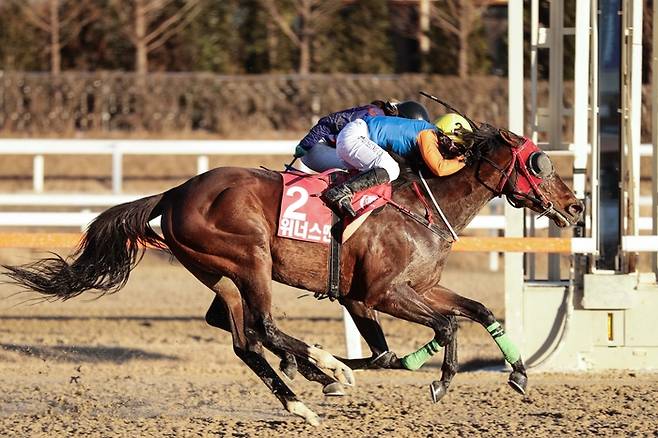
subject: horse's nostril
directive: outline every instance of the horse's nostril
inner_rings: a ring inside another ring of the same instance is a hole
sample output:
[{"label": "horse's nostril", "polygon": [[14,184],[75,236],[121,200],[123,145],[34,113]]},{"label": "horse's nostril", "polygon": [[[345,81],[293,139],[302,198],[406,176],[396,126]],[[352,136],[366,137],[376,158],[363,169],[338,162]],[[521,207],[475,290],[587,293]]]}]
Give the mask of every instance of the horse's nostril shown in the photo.
[{"label": "horse's nostril", "polygon": [[575,216],[579,216],[584,210],[584,206],[582,202],[578,202],[568,206],[567,210],[571,215]]}]

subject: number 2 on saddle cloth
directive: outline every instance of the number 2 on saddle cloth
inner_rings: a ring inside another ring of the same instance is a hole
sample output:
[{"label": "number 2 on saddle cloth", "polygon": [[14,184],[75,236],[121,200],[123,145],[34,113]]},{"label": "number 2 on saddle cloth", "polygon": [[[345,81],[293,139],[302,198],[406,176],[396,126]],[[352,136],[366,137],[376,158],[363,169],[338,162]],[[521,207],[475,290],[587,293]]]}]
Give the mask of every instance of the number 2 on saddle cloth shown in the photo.
[{"label": "number 2 on saddle cloth", "polygon": [[[337,171],[333,169],[319,174],[306,174],[302,172],[290,171],[281,173],[283,185],[280,213],[277,236],[316,243],[331,244],[332,212],[319,197],[321,193],[327,189],[330,184],[330,174]],[[388,203],[391,197],[392,189],[390,184],[383,184],[358,193],[353,198],[352,205],[357,213],[357,217],[353,219],[345,219],[342,237],[343,244],[365,220],[370,212]],[[337,170],[338,176],[336,184],[347,178],[349,173]]]}]

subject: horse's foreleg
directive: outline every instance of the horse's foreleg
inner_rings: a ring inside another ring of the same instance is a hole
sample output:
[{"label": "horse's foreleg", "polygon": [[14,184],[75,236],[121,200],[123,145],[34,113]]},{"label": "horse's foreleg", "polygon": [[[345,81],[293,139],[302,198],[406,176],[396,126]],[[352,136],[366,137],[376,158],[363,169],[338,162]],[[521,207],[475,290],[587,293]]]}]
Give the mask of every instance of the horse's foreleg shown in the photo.
[{"label": "horse's foreleg", "polygon": [[452,329],[452,337],[450,341],[446,346],[444,354],[444,358],[442,366],[442,375],[440,381],[435,381],[430,385],[431,397],[433,402],[436,403],[444,397],[447,392],[452,379],[458,370],[457,345],[457,331],[458,327],[456,319],[454,316],[449,316],[450,322]]},{"label": "horse's foreleg", "polygon": [[496,319],[490,309],[478,302],[461,296],[441,286],[437,286],[435,293],[438,300],[451,308],[450,313],[454,315],[461,315],[478,322],[487,330],[499,348],[505,359],[509,363],[513,370],[509,377],[508,383],[513,389],[522,394],[526,394],[527,380],[526,370],[521,357],[519,349],[507,335],[502,326]]},{"label": "horse's foreleg", "polygon": [[[480,303],[461,296],[442,286],[436,286],[419,293],[404,283],[398,286],[381,300],[376,309],[400,318],[430,326],[437,317],[446,318],[446,315],[463,316],[478,322],[485,327],[501,350],[506,361],[511,365],[513,370],[510,375],[509,384],[517,391],[524,394],[527,383],[527,375],[519,351],[504,332],[501,325],[495,318],[490,310]],[[452,328],[445,331],[452,335]],[[441,346],[447,345],[436,339]]]},{"label": "horse's foreleg", "polygon": [[341,303],[348,311],[361,335],[368,345],[372,353],[370,358],[347,359],[339,358],[343,363],[348,365],[352,369],[398,369],[402,368],[401,362],[394,353],[390,351],[377,316],[377,312],[368,308],[361,302],[343,298]]},{"label": "horse's foreleg", "polygon": [[401,362],[404,368],[411,370],[417,370],[432,356],[447,346],[444,360],[442,381],[434,381],[430,386],[432,400],[436,402],[446,394],[450,381],[456,371],[456,344],[455,340],[456,322],[454,316],[448,315],[438,309],[422,295],[419,294],[405,282],[382,295],[375,307],[378,310],[398,318],[424,325],[433,329],[435,335],[433,340],[418,350],[402,358]]}]

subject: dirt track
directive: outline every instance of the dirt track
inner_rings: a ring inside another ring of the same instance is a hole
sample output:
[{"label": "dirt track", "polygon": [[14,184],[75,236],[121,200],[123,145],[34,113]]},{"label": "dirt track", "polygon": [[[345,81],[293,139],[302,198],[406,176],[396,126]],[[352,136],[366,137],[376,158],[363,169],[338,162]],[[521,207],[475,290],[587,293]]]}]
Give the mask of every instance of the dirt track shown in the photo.
[{"label": "dirt track", "polygon": [[[474,370],[500,365],[499,353],[483,329],[464,321],[460,326],[460,360],[465,371],[457,376],[448,395],[438,406],[430,403],[427,385],[440,376],[440,357],[418,372],[365,371],[356,373],[357,385],[343,398],[323,398],[320,387],[297,378],[290,384],[304,402],[323,419],[318,430],[285,412],[263,384],[233,355],[229,335],[207,326],[202,318],[213,296],[183,270],[151,254],[136,271],[123,292],[94,301],[80,299],[65,303],[11,306],[22,300],[21,296],[0,301],[0,373],[3,382],[0,397],[0,436],[195,436],[215,434],[233,436],[434,436],[538,436],[583,434],[617,436],[627,435],[658,436],[658,378],[655,374],[531,375],[529,395],[523,399],[506,386],[506,373]],[[344,354],[341,312],[337,305],[298,297],[301,292],[277,286],[275,314],[282,329],[337,354]],[[446,283],[491,306],[498,315],[502,313],[502,275],[467,271],[448,271]],[[386,318],[383,323],[392,348],[402,355],[431,338],[430,330]],[[12,263],[29,260],[30,253],[1,252],[0,261]],[[15,290],[2,285],[0,295],[5,297]],[[459,264],[466,267],[474,261]]]}]

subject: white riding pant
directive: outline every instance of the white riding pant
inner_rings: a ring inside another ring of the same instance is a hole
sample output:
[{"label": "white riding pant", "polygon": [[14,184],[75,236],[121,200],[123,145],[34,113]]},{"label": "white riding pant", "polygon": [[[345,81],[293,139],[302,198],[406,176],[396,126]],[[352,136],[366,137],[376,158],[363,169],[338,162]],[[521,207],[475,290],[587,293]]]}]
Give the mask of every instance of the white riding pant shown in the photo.
[{"label": "white riding pant", "polygon": [[385,169],[389,176],[390,181],[396,180],[400,173],[400,169],[398,163],[383,149],[370,139],[367,125],[365,121],[361,119],[357,119],[347,124],[340,132],[337,137],[337,145],[336,150],[337,156],[351,167],[358,170],[367,170],[377,168],[381,168]]}]

